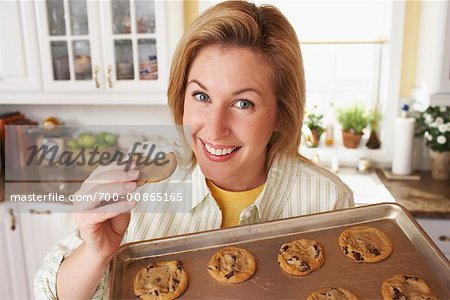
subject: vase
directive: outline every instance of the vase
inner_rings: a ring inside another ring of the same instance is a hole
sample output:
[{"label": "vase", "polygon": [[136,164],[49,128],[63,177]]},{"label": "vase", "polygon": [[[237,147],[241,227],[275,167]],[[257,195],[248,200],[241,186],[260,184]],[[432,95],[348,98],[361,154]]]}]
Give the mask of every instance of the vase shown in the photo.
[{"label": "vase", "polygon": [[370,149],[378,149],[381,147],[381,143],[376,131],[374,130],[372,130],[368,141],[366,144],[366,147]]},{"label": "vase", "polygon": [[441,152],[430,150],[431,162],[431,173],[433,178],[437,180],[447,180],[449,179],[450,167],[450,151],[445,151]]},{"label": "vase", "polygon": [[320,140],[320,138],[323,132],[318,130],[319,129],[311,129],[311,134],[309,134],[305,136],[306,142],[307,147],[314,148],[318,147]]},{"label": "vase", "polygon": [[352,133],[347,131],[342,130],[343,143],[346,148],[350,148],[353,149],[358,147],[359,145],[363,134]]}]

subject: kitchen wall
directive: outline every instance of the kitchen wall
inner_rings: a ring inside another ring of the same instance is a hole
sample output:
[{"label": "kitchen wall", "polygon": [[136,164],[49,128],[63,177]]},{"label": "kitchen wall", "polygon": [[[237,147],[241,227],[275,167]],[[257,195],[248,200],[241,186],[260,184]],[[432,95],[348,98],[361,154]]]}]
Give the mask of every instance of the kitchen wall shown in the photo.
[{"label": "kitchen wall", "polygon": [[80,105],[41,105],[37,106],[27,105],[0,105],[0,111],[12,111],[19,110],[26,115],[29,119],[41,122],[45,118],[52,116],[59,117],[66,125],[166,125],[171,124],[171,117],[168,106],[164,105],[145,106],[135,105],[126,106],[122,105],[120,106],[92,105],[88,106]]},{"label": "kitchen wall", "polygon": [[[27,105],[0,105],[0,112],[16,111],[18,110],[25,114],[29,119],[40,122],[50,116],[60,118],[66,125],[164,125],[171,124],[171,116],[167,105],[62,105]],[[167,41],[169,61],[185,28],[196,17],[194,12],[198,10],[196,1],[187,1],[184,3],[181,1],[167,1],[165,4],[166,8],[167,28]],[[186,26],[185,19],[189,21]]]}]

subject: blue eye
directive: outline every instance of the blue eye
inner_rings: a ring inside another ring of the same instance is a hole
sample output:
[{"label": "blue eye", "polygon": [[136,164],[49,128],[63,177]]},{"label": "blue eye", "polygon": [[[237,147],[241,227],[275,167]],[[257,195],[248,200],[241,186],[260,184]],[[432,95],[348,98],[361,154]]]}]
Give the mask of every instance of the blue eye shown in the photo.
[{"label": "blue eye", "polygon": [[198,101],[203,102],[207,102],[209,100],[209,96],[207,94],[200,92],[194,92],[193,95]]},{"label": "blue eye", "polygon": [[252,102],[248,100],[242,99],[243,100],[238,100],[235,104],[238,108],[243,109],[248,109],[254,107],[254,106],[253,102]]}]

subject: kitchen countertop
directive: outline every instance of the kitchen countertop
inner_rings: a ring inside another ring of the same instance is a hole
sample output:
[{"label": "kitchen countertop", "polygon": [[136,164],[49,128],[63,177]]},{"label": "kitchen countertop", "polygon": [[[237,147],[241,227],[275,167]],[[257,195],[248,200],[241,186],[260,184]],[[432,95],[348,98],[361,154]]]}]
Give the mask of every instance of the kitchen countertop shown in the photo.
[{"label": "kitchen countertop", "polygon": [[416,181],[396,180],[387,180],[381,170],[375,170],[378,176],[395,199],[397,203],[403,206],[411,212],[414,217],[437,218],[443,218],[450,219],[450,180],[434,180],[431,176],[430,171],[418,171],[414,173],[420,175],[421,179]]},{"label": "kitchen countertop", "polygon": [[[415,172],[421,176],[421,180],[413,181],[387,180],[380,170],[376,170],[375,174],[371,174],[372,178],[370,178],[366,175],[353,175],[342,172],[338,173],[345,182],[346,180],[345,176],[352,176],[356,187],[362,187],[365,192],[361,195],[364,200],[369,200],[368,202],[361,203],[358,205],[371,204],[381,202],[393,202],[392,197],[386,194],[390,193],[398,204],[402,205],[412,213],[414,217],[443,218],[450,219],[450,180],[444,181],[433,180],[429,171],[421,171]],[[4,179],[0,174],[0,202],[5,201]],[[375,190],[380,190],[381,187],[388,189],[389,193],[382,191],[378,197],[372,192],[367,192],[369,187]],[[376,174],[383,185],[377,185],[376,182],[366,182],[362,179],[373,180]],[[355,190],[356,189],[349,184],[350,187]],[[356,196],[354,201],[358,202]],[[357,196],[357,190],[354,195]]]}]

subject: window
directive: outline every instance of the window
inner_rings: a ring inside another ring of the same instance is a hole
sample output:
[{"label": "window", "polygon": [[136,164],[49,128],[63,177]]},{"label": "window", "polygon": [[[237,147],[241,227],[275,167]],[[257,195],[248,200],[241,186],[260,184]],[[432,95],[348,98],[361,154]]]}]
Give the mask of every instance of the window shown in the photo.
[{"label": "window", "polygon": [[337,107],[349,106],[355,102],[365,103],[367,107],[374,107],[378,102],[380,95],[379,91],[382,73],[382,67],[386,58],[382,56],[383,48],[389,47],[391,11],[392,2],[385,1],[293,1],[259,0],[255,4],[272,4],[279,8],[292,24],[300,40],[304,63],[305,71],[307,95],[306,103],[307,109],[316,105],[318,110],[324,112],[331,101]]},{"label": "window", "polygon": [[[331,161],[331,156],[337,154],[342,164],[354,165],[361,156],[377,161],[380,165],[389,164],[392,158],[393,123],[399,109],[400,87],[405,6],[404,1],[385,0],[375,1],[349,1],[333,0],[325,1],[303,0],[298,1],[288,0],[252,0],[256,5],[273,4],[286,16],[293,26],[300,41],[305,69],[306,85],[306,110],[317,105],[316,112],[326,114],[332,101],[337,108],[352,104],[357,101],[365,104],[368,109],[377,107],[382,115],[379,131],[382,147],[378,150],[366,149],[364,140],[358,149],[349,151],[340,145],[339,125],[335,127],[335,139],[338,147],[309,149],[309,153],[301,152],[310,158],[312,154],[318,154],[324,163]],[[199,1],[200,12],[210,5],[220,2],[219,0]]]}]

